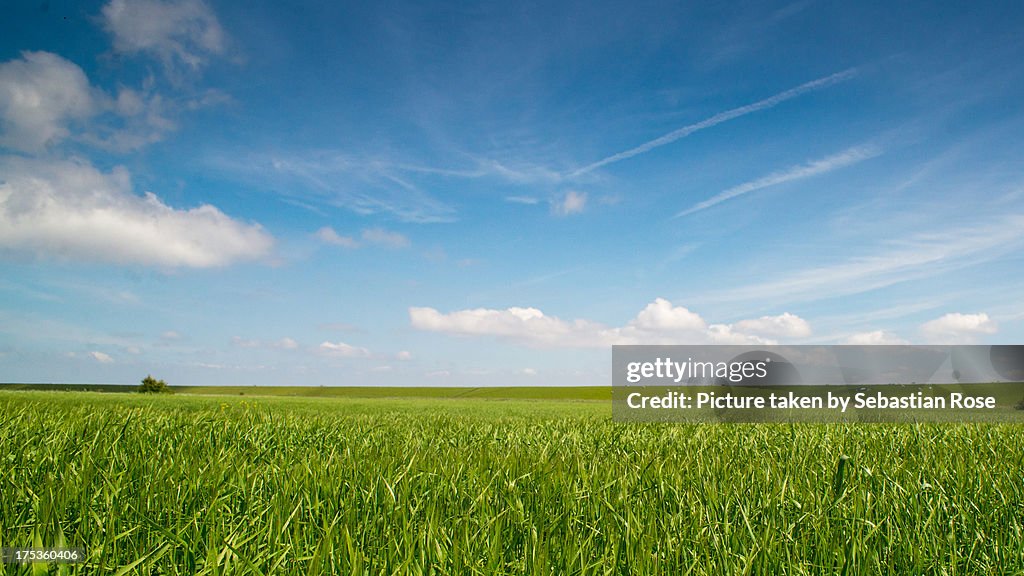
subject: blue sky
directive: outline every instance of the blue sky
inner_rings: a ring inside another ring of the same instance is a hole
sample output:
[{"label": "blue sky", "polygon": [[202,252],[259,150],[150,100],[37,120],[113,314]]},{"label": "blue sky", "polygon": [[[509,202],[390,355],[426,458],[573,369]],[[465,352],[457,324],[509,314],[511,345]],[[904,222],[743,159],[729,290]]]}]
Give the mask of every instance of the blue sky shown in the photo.
[{"label": "blue sky", "polygon": [[610,345],[632,343],[1019,343],[1024,335],[1024,66],[1023,7],[1018,3],[690,3],[437,3],[219,2],[199,0],[42,1],[6,4],[0,41],[0,381],[134,383],[150,372],[175,384],[412,385],[609,384]]}]

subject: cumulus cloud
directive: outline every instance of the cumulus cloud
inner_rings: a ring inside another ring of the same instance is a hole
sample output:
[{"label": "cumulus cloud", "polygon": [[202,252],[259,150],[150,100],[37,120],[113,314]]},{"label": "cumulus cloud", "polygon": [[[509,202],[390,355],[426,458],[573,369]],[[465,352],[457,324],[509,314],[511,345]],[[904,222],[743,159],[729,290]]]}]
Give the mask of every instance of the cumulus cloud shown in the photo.
[{"label": "cumulus cloud", "polygon": [[274,239],[257,224],[244,223],[231,218],[212,205],[205,204],[189,209],[176,209],[164,204],[153,192],[141,197],[133,193],[129,173],[119,166],[106,174],[82,160],[54,161],[0,156],[0,251],[79,261],[148,265],[164,267],[215,267],[266,256],[274,245]]},{"label": "cumulus cloud", "polygon": [[[681,342],[684,343],[695,343],[700,344],[704,343],[717,344],[773,344],[777,342],[770,338],[766,338],[753,334],[745,334],[736,330],[731,324],[713,324],[708,327],[708,332],[705,340],[698,339],[691,342]],[[679,342],[662,340],[662,343],[681,343]],[[645,340],[637,343],[647,343]]]},{"label": "cumulus cloud", "polygon": [[346,358],[365,358],[371,355],[369,350],[365,348],[353,346],[341,341],[335,343],[328,341],[324,341],[319,345],[319,350],[328,355]]},{"label": "cumulus cloud", "polygon": [[757,319],[743,320],[735,324],[735,328],[740,331],[766,336],[772,336],[788,338],[803,338],[811,335],[811,328],[807,321],[795,315],[787,313],[776,316],[764,316]]},{"label": "cumulus cloud", "polygon": [[109,355],[103,352],[97,351],[92,351],[88,353],[93,359],[102,364],[109,364],[114,362],[113,358]]},{"label": "cumulus cloud", "polygon": [[350,236],[339,235],[332,227],[322,227],[314,235],[317,239],[326,244],[353,249],[366,245],[375,245],[395,249],[408,247],[412,244],[407,237],[399,233],[379,228],[363,229],[359,240]]},{"label": "cumulus cloud", "polygon": [[949,313],[923,324],[920,328],[922,334],[929,343],[946,344],[959,344],[972,343],[980,335],[993,334],[998,331],[998,324],[985,313],[968,314],[956,313]]},{"label": "cumulus cloud", "polygon": [[874,331],[857,333],[851,335],[847,338],[845,343],[851,345],[905,345],[910,343],[889,332],[881,330]]},{"label": "cumulus cloud", "polygon": [[[535,347],[605,347],[617,344],[769,344],[776,342],[753,331],[740,329],[740,324],[709,324],[697,314],[681,306],[674,306],[667,300],[659,298],[649,304],[624,326],[612,327],[588,320],[580,319],[569,321],[546,315],[539,309],[515,307],[504,309],[492,309],[480,308],[454,311],[446,314],[430,307],[410,307],[409,312],[411,325],[419,330],[467,336],[492,336]],[[752,327],[765,332],[780,333],[779,326],[788,327],[789,333],[776,335],[789,336],[799,331],[791,327],[807,323],[797,316],[785,315],[749,321]]]},{"label": "cumulus cloud", "polygon": [[91,85],[86,75],[78,65],[55,54],[44,52],[23,52],[20,58],[0,63],[0,146],[26,152],[37,152],[70,138],[100,148],[117,151],[131,151],[160,140],[178,126],[170,117],[176,108],[150,88],[139,90],[123,87],[113,96]]},{"label": "cumulus cloud", "polygon": [[[421,330],[466,335],[484,335],[557,341],[559,337],[569,338],[574,326],[557,318],[545,316],[543,312],[535,308],[526,308],[514,307],[502,310],[480,308],[455,311],[448,314],[443,314],[435,309],[427,307],[410,307],[409,312],[413,327]],[[574,328],[580,329],[593,327],[589,323],[584,327],[578,320]]]},{"label": "cumulus cloud", "polygon": [[97,112],[98,106],[94,93],[84,72],[75,64],[57,55],[46,52],[24,52],[20,58],[0,64],[0,145],[27,152],[37,151],[49,145],[65,139],[70,133],[68,126],[70,122],[86,120]]},{"label": "cumulus cloud", "polygon": [[403,361],[409,361],[413,359],[412,353],[408,351],[403,350],[396,353],[396,359]]},{"label": "cumulus cloud", "polygon": [[567,216],[584,212],[587,201],[587,194],[583,192],[573,191],[569,191],[551,205],[553,213],[559,216]]},{"label": "cumulus cloud", "polygon": [[124,53],[144,53],[158,58],[169,72],[181,65],[193,70],[201,68],[210,56],[222,54],[225,50],[226,38],[220,23],[211,9],[201,0],[112,0],[101,9],[102,26],[112,35],[115,50]]},{"label": "cumulus cloud", "polygon": [[671,302],[662,298],[656,298],[654,302],[647,305],[637,316],[632,325],[643,330],[658,331],[703,331],[706,327],[706,323],[699,315],[681,306],[673,306]]},{"label": "cumulus cloud", "polygon": [[121,85],[115,96],[91,85],[85,74],[78,65],[55,54],[44,52],[23,52],[20,58],[0,63],[0,145],[24,152],[37,152],[67,139],[118,152],[132,151],[161,140],[178,126],[172,118],[180,110],[201,108],[224,101],[225,97],[217,91],[210,91],[200,97],[178,101],[166,99],[154,90],[150,81],[138,90]]}]

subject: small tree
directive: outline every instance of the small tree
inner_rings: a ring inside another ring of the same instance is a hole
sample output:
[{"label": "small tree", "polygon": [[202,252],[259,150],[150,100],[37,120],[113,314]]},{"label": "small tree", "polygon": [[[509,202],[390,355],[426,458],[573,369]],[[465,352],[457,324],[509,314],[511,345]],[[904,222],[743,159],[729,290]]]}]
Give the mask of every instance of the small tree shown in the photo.
[{"label": "small tree", "polygon": [[170,387],[164,382],[166,381],[154,379],[151,375],[147,375],[147,377],[142,380],[138,391],[141,393],[171,393]]}]

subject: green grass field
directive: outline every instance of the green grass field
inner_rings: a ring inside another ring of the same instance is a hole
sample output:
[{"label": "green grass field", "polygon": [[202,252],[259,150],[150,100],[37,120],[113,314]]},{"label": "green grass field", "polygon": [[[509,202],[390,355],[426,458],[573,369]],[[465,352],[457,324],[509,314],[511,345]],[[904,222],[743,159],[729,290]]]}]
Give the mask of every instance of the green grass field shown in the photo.
[{"label": "green grass field", "polygon": [[[0,546],[72,546],[86,549],[86,563],[61,567],[62,573],[102,574],[1024,574],[1024,426],[1009,424],[840,425],[836,424],[632,424],[611,422],[609,400],[586,400],[588,392],[562,392],[565,398],[528,399],[537,394],[488,392],[424,397],[395,393],[384,399],[357,395],[313,398],[257,396],[244,395],[145,397],[141,395],[0,390]],[[31,567],[0,564],[0,574],[47,573],[45,564]]]}]

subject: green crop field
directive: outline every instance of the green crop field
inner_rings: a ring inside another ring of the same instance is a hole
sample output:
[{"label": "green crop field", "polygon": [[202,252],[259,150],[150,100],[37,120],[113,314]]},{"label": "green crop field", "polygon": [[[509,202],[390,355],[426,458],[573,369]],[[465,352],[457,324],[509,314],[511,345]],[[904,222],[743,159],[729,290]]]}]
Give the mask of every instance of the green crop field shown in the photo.
[{"label": "green crop field", "polygon": [[72,565],[0,565],[0,573],[152,574],[1023,574],[1024,562],[1024,427],[1012,424],[632,424],[612,422],[609,401],[583,400],[589,392],[532,400],[529,394],[417,397],[395,393],[392,397],[153,396],[88,392],[0,391],[0,546],[65,546],[85,549],[85,563]]}]

